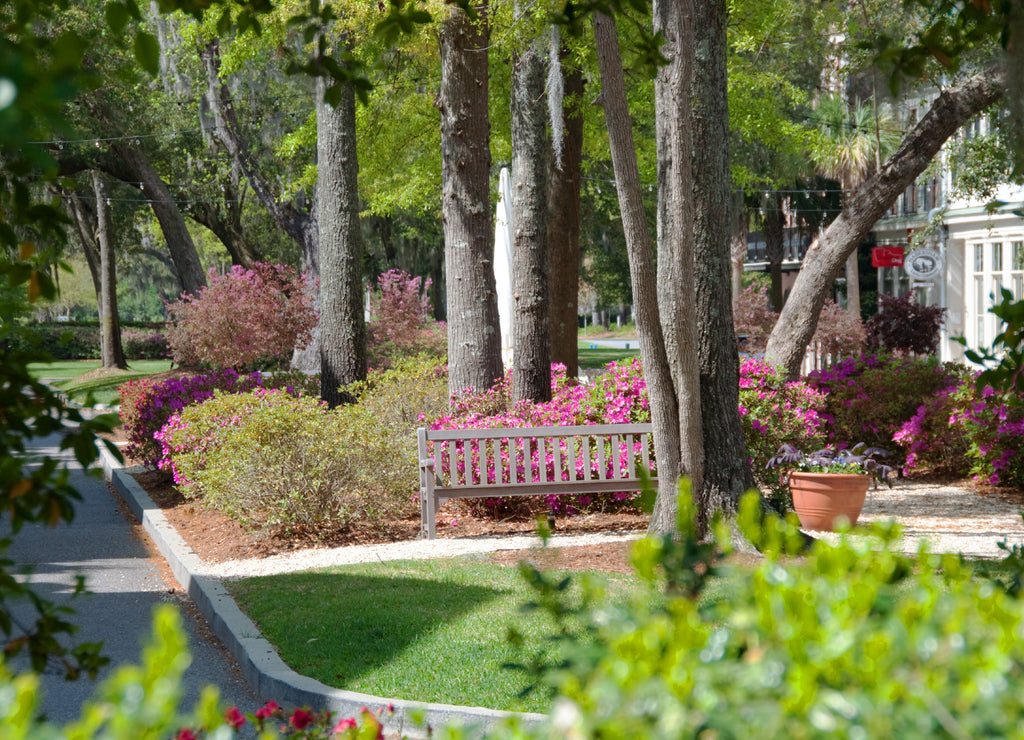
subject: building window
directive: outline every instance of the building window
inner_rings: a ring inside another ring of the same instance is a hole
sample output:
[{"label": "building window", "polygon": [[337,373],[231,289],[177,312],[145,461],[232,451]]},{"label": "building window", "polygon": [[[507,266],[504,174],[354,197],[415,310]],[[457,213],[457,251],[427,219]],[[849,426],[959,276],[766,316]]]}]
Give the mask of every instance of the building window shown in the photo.
[{"label": "building window", "polygon": [[1017,274],[1013,276],[1012,281],[1014,298],[1018,301],[1024,300],[1024,275]]},{"label": "building window", "polygon": [[993,304],[1000,302],[1003,284],[1002,286],[1002,277],[996,274],[993,278],[992,287]]},{"label": "building window", "polygon": [[1003,268],[1003,262],[1002,258],[1003,252],[1002,247],[1002,243],[998,242],[992,244],[992,272],[1002,272]]},{"label": "building window", "polygon": [[974,273],[980,273],[984,271],[984,244],[974,244]]},{"label": "building window", "polygon": [[979,346],[983,345],[985,340],[984,333],[984,323],[986,310],[984,288],[984,277],[979,275],[975,277],[974,283],[976,318],[976,342]]},{"label": "building window", "polygon": [[1018,241],[1012,242],[1012,256],[1011,269],[1017,271],[1024,270],[1024,242]]}]

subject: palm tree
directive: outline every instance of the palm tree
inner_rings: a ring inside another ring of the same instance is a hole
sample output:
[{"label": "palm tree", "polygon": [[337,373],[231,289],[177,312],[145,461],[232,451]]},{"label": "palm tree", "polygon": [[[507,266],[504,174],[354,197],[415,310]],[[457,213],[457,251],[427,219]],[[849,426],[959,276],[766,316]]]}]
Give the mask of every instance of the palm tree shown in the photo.
[{"label": "palm tree", "polygon": [[[815,109],[818,137],[811,155],[821,173],[838,181],[842,190],[843,204],[899,143],[900,138],[895,119],[887,107],[861,103],[851,106],[842,96],[833,93],[822,98]],[[858,256],[856,250],[846,261],[847,309],[856,316],[860,317],[860,302]]]}]

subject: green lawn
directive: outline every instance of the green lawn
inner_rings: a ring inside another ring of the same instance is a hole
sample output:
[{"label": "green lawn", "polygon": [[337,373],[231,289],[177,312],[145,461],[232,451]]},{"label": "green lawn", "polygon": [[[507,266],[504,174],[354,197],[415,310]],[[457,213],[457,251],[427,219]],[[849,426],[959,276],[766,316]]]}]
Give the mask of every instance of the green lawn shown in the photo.
[{"label": "green lawn", "polygon": [[582,340],[578,342],[579,366],[587,368],[602,368],[611,362],[640,356],[639,344],[638,340],[630,343],[630,350],[595,346],[593,342]]},{"label": "green lawn", "polygon": [[[542,696],[517,697],[529,682],[523,674],[501,667],[505,663],[525,660],[505,641],[508,627],[514,625],[525,634],[529,653],[548,645],[544,640],[554,627],[548,620],[533,616],[524,619],[519,608],[534,595],[516,569],[468,557],[454,559],[380,562],[300,573],[246,579],[226,584],[243,609],[295,670],[335,687],[387,697],[520,711],[547,711],[549,701]],[[621,599],[639,584],[634,577],[591,574]]]},{"label": "green lawn", "polygon": [[117,387],[130,380],[169,370],[171,366],[171,360],[138,360],[129,362],[129,370],[110,376],[85,380],[75,380],[101,366],[99,360],[80,360],[78,361],[60,361],[52,363],[34,363],[29,366],[29,372],[35,379],[46,379],[52,381],[54,385],[67,393],[74,400],[90,404],[97,403],[116,404],[119,399]]}]

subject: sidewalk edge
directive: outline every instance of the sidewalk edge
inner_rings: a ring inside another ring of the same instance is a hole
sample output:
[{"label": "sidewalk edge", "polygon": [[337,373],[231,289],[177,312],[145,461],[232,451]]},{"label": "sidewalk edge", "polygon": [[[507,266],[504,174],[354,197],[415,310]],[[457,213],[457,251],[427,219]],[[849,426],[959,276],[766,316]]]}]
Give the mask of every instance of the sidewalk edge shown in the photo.
[{"label": "sidewalk edge", "polygon": [[[286,665],[274,648],[261,634],[217,579],[198,574],[201,561],[134,478],[124,471],[111,453],[100,444],[102,468],[105,476],[155,543],[177,580],[193,600],[217,636],[236,660],[253,690],[262,701],[273,699],[283,705],[308,706],[321,710],[328,709],[341,716],[356,716],[365,708],[383,717],[386,733],[407,733],[411,738],[431,727],[434,731],[446,726],[460,725],[477,737],[513,718],[524,724],[538,724],[546,719],[546,715],[508,712],[483,708],[395,700],[336,689],[298,673]],[[391,715],[387,715],[387,707],[393,707]]]}]

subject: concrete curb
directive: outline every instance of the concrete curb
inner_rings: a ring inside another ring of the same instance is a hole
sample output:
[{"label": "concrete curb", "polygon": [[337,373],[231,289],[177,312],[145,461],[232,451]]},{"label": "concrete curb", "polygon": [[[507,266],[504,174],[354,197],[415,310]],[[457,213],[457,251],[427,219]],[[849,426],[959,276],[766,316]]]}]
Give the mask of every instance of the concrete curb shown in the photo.
[{"label": "concrete curb", "polygon": [[276,651],[239,607],[217,579],[198,574],[202,563],[140,485],[124,470],[111,453],[101,445],[101,462],[105,476],[155,543],[177,580],[193,600],[217,636],[235,658],[254,692],[263,700],[273,700],[284,706],[308,706],[320,710],[330,710],[343,717],[356,716],[365,708],[383,717],[385,733],[427,738],[429,731],[448,726],[462,726],[473,736],[480,736],[513,718],[526,725],[539,724],[547,718],[543,714],[506,712],[478,707],[469,707],[395,700],[336,689],[299,674],[285,664]]}]

